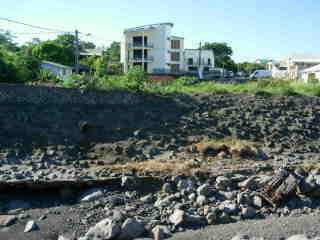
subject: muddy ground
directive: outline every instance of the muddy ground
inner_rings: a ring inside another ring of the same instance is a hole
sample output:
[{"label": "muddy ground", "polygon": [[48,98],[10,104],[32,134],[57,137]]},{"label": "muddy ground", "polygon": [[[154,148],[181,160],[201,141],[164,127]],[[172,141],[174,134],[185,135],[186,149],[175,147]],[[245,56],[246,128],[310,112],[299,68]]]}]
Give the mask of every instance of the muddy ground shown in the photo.
[{"label": "muddy ground", "polygon": [[[259,95],[202,94],[190,96],[150,96],[138,94],[139,104],[109,104],[54,103],[38,104],[31,101],[0,101],[0,185],[2,189],[0,199],[2,215],[16,215],[15,224],[0,229],[0,239],[58,239],[58,235],[75,233],[77,237],[84,235],[91,226],[110,215],[114,209],[126,210],[123,218],[129,218],[137,215],[142,216],[144,222],[156,221],[163,224],[168,220],[162,220],[163,214],[154,209],[153,204],[158,198],[161,187],[170,177],[184,174],[190,177],[198,176],[204,182],[211,177],[233,173],[248,177],[253,174],[272,175],[274,169],[285,166],[316,168],[320,158],[320,123],[320,98],[298,96],[278,97]],[[106,185],[103,197],[98,200],[83,203],[78,200],[89,187],[84,184],[89,181],[121,177],[125,175],[136,178],[138,176],[152,176],[162,179],[157,184],[146,182],[151,188],[141,191],[141,185],[133,185],[134,189],[118,183]],[[78,182],[77,188],[65,187],[59,183],[49,189],[45,187],[47,182],[63,181]],[[235,154],[230,145],[239,143],[246,143],[253,148],[254,155],[243,150],[242,144],[237,150],[243,154]],[[23,233],[25,223],[31,219],[36,220],[39,229],[28,233]],[[230,149],[219,150],[216,146],[209,146],[225,139],[232,139],[225,142]],[[9,182],[24,183],[29,182],[16,190],[12,184],[8,187]],[[317,213],[317,206],[312,206],[312,211],[302,211],[298,214]],[[152,200],[144,202],[140,198],[149,194],[153,194]],[[41,190],[28,190],[41,181]],[[152,237],[149,233],[144,237]]]}]

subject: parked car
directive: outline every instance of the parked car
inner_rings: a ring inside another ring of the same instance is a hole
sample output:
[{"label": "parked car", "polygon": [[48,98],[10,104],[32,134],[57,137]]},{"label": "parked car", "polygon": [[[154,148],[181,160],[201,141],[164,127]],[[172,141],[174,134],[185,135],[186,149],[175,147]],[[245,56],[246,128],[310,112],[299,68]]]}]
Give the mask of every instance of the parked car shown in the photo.
[{"label": "parked car", "polygon": [[233,78],[234,77],[234,73],[232,71],[228,71],[226,72],[225,73],[225,78]]},{"label": "parked car", "polygon": [[255,79],[268,77],[272,77],[272,72],[267,70],[258,70],[254,71],[250,76],[250,79]]},{"label": "parked car", "polygon": [[256,79],[270,77],[272,77],[272,72],[267,70],[257,70],[253,72],[250,76],[250,78],[251,80]]}]

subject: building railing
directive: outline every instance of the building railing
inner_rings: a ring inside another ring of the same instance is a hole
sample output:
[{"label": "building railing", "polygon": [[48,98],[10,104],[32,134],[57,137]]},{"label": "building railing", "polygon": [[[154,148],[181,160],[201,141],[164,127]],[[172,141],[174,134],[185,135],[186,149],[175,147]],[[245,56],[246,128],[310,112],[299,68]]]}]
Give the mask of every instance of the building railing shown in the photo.
[{"label": "building railing", "polygon": [[152,48],[154,47],[152,43],[143,43],[145,44],[139,43],[129,43],[128,46],[130,48],[144,48],[142,47],[147,48]]},{"label": "building railing", "polygon": [[[175,70],[159,68],[155,68],[154,70],[153,68],[152,74],[167,75],[189,75],[191,76],[198,75],[198,69],[185,71],[186,70]],[[203,74],[208,75],[216,76],[220,76],[221,74],[221,72],[216,70],[210,70],[208,71],[204,71]]]},{"label": "building railing", "polygon": [[154,59],[154,57],[152,56],[148,56],[143,58],[141,57],[132,57],[131,56],[130,61],[142,62],[143,61],[153,61]]},{"label": "building railing", "polygon": [[[195,61],[194,61],[191,63],[187,61],[184,63],[188,66],[199,66],[199,60]],[[203,66],[212,66],[212,63],[208,63],[208,61],[206,61],[203,59],[202,61],[201,59],[200,65]]]}]

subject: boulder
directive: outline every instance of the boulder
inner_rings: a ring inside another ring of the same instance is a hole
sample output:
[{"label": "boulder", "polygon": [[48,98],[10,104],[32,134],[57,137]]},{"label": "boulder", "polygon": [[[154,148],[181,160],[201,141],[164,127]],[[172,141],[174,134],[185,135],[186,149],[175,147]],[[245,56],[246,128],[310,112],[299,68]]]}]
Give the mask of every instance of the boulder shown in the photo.
[{"label": "boulder", "polygon": [[244,219],[250,219],[255,218],[257,214],[255,208],[248,206],[250,207],[246,207],[242,208],[241,214]]},{"label": "boulder", "polygon": [[82,194],[79,199],[80,202],[86,202],[93,201],[103,196],[104,192],[103,193],[103,189],[97,188],[92,188],[94,189],[90,189]]},{"label": "boulder", "polygon": [[253,198],[253,206],[257,207],[258,208],[262,208],[264,203],[263,199],[259,196],[255,195]]},{"label": "boulder", "polygon": [[119,237],[119,239],[124,240],[129,240],[137,238],[141,236],[145,231],[144,224],[141,222],[133,218],[129,218],[125,220],[121,227],[121,233]]},{"label": "boulder", "polygon": [[231,187],[232,183],[232,181],[228,178],[224,176],[218,176],[216,179],[216,188],[220,190],[225,190]]},{"label": "boulder", "polygon": [[218,209],[214,208],[216,209],[214,209],[207,214],[206,217],[207,223],[210,224],[210,225],[218,222]]},{"label": "boulder", "polygon": [[187,190],[189,191],[193,189],[194,188],[194,184],[192,180],[190,179],[183,179],[179,180],[179,181],[177,185],[178,190]]},{"label": "boulder", "polygon": [[158,225],[152,229],[153,237],[154,235],[154,240],[162,240],[172,235],[171,234],[171,233],[168,227],[163,225]]},{"label": "boulder", "polygon": [[121,186],[125,188],[131,188],[135,186],[136,185],[136,181],[135,177],[131,176],[122,176],[121,179]]},{"label": "boulder", "polygon": [[31,220],[30,221],[29,220],[25,226],[24,233],[27,233],[32,231],[37,230],[39,229],[38,225],[34,222],[36,221]]},{"label": "boulder", "polygon": [[196,200],[196,202],[198,206],[202,206],[206,204],[208,202],[206,197],[202,195],[199,195]]},{"label": "boulder", "polygon": [[90,228],[88,232],[85,234],[84,238],[82,238],[80,239],[87,240],[102,240],[100,239],[108,240],[113,239],[119,235],[121,230],[120,231],[120,226],[117,224],[112,220],[108,218],[99,222],[94,226]]},{"label": "boulder", "polygon": [[7,227],[13,224],[17,221],[17,217],[14,215],[0,215],[0,227]]},{"label": "boulder", "polygon": [[257,177],[255,176],[253,176],[243,181],[238,184],[239,188],[246,189],[246,190],[250,189],[248,190],[253,190],[257,189],[258,185],[257,187],[257,180],[256,182]]},{"label": "boulder", "polygon": [[206,222],[205,219],[199,216],[191,215],[188,214],[184,211],[179,209],[175,209],[173,213],[169,217],[169,222],[173,224],[176,227],[192,225],[202,225]]},{"label": "boulder", "polygon": [[208,184],[204,184],[200,186],[197,188],[197,191],[198,195],[208,196],[210,189],[210,185]]},{"label": "boulder", "polygon": [[169,183],[165,183],[164,185],[163,183],[162,190],[163,192],[167,194],[171,194],[173,192],[172,185]]},{"label": "boulder", "polygon": [[149,194],[145,196],[140,198],[140,200],[144,203],[152,203],[154,199],[154,198],[153,194]]},{"label": "boulder", "polygon": [[174,226],[178,226],[184,223],[185,219],[186,219],[186,215],[184,211],[182,210],[177,209],[172,213],[174,214],[170,215],[169,220]]}]

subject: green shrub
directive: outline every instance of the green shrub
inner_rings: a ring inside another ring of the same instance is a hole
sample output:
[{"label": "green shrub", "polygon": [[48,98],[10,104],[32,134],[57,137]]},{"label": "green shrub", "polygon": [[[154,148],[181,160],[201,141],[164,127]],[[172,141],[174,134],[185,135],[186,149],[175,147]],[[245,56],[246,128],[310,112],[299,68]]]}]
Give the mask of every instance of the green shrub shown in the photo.
[{"label": "green shrub", "polygon": [[270,79],[258,79],[257,82],[257,87],[260,88],[264,88],[270,86],[272,84],[272,80]]},{"label": "green shrub", "polygon": [[30,81],[36,80],[38,75],[39,67],[39,61],[32,57],[19,53],[9,52],[0,48],[0,82],[17,83],[24,83]]},{"label": "green shrub", "polygon": [[319,82],[319,80],[315,78],[311,78],[313,79],[308,79],[308,83],[311,84],[318,84]]},{"label": "green shrub", "polygon": [[135,67],[130,68],[128,73],[126,77],[127,81],[127,87],[129,90],[140,91],[144,89],[144,87],[145,83],[149,81],[149,77],[148,76],[142,68],[143,67],[137,66],[133,66]]},{"label": "green shrub", "polygon": [[62,80],[61,84],[63,87],[70,88],[89,89],[97,89],[98,82],[98,78],[93,77],[82,74],[84,75],[79,75],[73,74],[67,78],[63,80]]},{"label": "green shrub", "polygon": [[59,81],[60,80],[49,71],[48,70],[40,69],[37,75],[38,75],[37,79],[39,82],[43,82],[58,83]]}]

